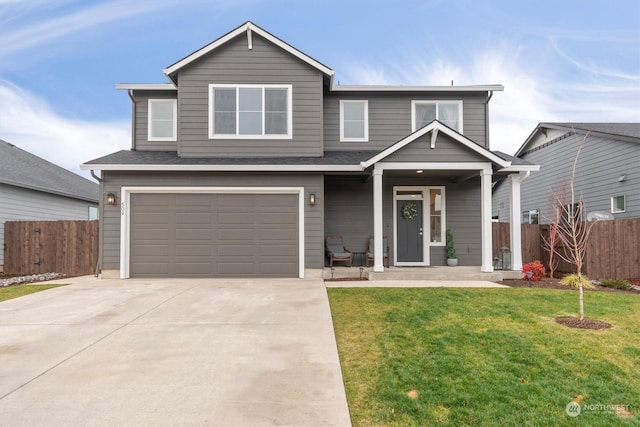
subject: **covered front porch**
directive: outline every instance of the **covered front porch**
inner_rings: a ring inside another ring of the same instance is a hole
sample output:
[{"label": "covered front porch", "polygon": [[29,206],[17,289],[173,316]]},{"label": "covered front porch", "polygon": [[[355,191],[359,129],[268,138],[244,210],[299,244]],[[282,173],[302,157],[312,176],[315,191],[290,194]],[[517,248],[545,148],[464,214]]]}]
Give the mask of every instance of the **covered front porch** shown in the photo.
[{"label": "covered front porch", "polygon": [[[512,182],[512,198],[519,200],[518,171],[513,169],[510,161],[489,151],[439,122],[434,122],[361,163],[363,173],[348,175],[325,175],[325,236],[343,236],[346,248],[373,266],[366,275],[395,272],[415,276],[415,267],[422,267],[425,271],[420,277],[427,281],[432,267],[446,265],[446,230],[451,229],[460,266],[474,268],[480,273],[493,273],[491,221],[491,191],[494,174],[509,174]],[[519,233],[519,226],[512,235],[511,267],[518,272],[522,267]],[[514,218],[519,218],[519,212],[513,211]]]}]

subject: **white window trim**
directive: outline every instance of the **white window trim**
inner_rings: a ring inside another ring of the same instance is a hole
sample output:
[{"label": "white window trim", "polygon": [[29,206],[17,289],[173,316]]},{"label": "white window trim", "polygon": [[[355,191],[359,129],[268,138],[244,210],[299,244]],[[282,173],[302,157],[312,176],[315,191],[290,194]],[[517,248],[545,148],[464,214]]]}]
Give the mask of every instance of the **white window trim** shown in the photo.
[{"label": "white window trim", "polygon": [[[534,213],[537,215],[538,219],[538,224],[540,220],[540,210],[538,209],[530,209],[528,210],[523,210],[521,213],[521,223],[524,224],[533,224],[531,221],[531,214]],[[528,214],[529,221],[527,222],[524,221],[525,217],[525,213]]]},{"label": "white window trim", "polygon": [[[368,104],[368,100],[340,100],[340,142],[369,142],[369,127]],[[344,135],[344,105],[348,103],[357,103],[364,104],[364,138],[346,138]]]},{"label": "white window trim", "polygon": [[[626,197],[625,193],[620,195],[612,196],[610,200],[611,200],[611,213],[625,213],[626,211]],[[618,197],[622,197],[623,199],[623,205],[624,205],[622,210],[615,210],[614,199]]]},{"label": "white window trim", "polygon": [[411,100],[411,132],[416,132],[416,119],[415,108],[417,104],[436,104],[436,119],[440,120],[438,116],[438,104],[442,103],[453,104],[457,104],[460,123],[460,129],[456,131],[463,135],[464,126],[463,128],[463,100]]},{"label": "white window trim", "polygon": [[304,278],[305,268],[305,206],[304,187],[170,187],[148,187],[144,186],[134,187],[121,187],[120,254],[120,279],[128,279],[130,275],[131,198],[131,194],[256,194],[296,194],[298,198],[298,272],[299,278]]},{"label": "white window trim", "polygon": [[[148,141],[177,141],[177,99],[165,99],[149,98],[148,101],[148,132],[147,136]],[[152,118],[152,111],[154,103],[171,103],[173,107],[173,120],[172,137],[152,137],[152,127],[153,123]]]},{"label": "white window trim", "polygon": [[[292,139],[292,95],[293,89],[291,84],[209,84],[208,88],[209,108],[208,115],[209,139]],[[239,121],[236,116],[236,134],[214,134],[214,98],[211,91],[215,88],[236,88],[236,113],[238,113],[239,102],[238,101],[238,89],[243,88],[262,88],[264,96],[264,89],[269,89],[273,88],[280,89],[287,89],[287,134],[270,135],[264,134],[265,126],[264,120],[265,106],[265,96],[262,97],[262,135],[242,135],[238,134]]]}]

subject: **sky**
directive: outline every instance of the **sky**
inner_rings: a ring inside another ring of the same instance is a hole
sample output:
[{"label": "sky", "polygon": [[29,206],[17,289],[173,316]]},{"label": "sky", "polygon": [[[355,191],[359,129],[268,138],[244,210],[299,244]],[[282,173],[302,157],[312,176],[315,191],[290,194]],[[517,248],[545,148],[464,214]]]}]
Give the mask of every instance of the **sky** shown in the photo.
[{"label": "sky", "polygon": [[640,0],[425,0],[419,1],[299,0],[0,0],[0,138],[85,177],[89,172],[78,169],[81,163],[131,146],[131,102],[125,91],[115,90],[115,83],[163,83],[168,81],[161,70],[249,20],[335,70],[335,84],[450,85],[503,84],[506,90],[495,93],[490,103],[491,149],[514,154],[539,122],[640,122]]}]

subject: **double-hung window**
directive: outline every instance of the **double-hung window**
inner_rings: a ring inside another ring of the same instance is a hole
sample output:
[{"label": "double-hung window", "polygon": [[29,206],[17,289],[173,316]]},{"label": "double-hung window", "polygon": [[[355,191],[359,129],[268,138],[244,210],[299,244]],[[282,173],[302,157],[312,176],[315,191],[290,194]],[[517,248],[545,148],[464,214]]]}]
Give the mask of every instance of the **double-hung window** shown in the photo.
[{"label": "double-hung window", "polygon": [[368,100],[340,100],[340,141],[345,142],[365,142],[369,140],[368,129]]},{"label": "double-hung window", "polygon": [[148,99],[148,141],[177,141],[177,99]]},{"label": "double-hung window", "polygon": [[210,84],[209,89],[209,138],[272,139],[290,139],[292,135],[292,85],[244,85]]},{"label": "double-hung window", "polygon": [[462,107],[463,105],[462,101],[441,101],[419,100],[412,100],[412,133],[436,119],[460,133],[463,133]]}]

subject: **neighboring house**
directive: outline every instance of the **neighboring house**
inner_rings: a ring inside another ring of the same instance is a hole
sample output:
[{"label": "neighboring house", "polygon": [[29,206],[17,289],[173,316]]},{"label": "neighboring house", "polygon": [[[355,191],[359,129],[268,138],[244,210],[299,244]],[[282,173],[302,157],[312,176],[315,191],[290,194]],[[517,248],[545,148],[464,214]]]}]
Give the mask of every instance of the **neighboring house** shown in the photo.
[{"label": "neighboring house", "polygon": [[[587,215],[597,213],[606,214],[615,219],[640,217],[640,123],[540,123],[516,153],[519,158],[540,165],[542,172],[522,179],[521,192],[520,221],[524,223],[547,223],[552,216],[551,196],[554,191],[561,192],[564,183],[567,196],[570,200],[569,182],[579,145],[584,144],[578,159],[575,180],[576,204],[582,194]],[[507,182],[501,182],[494,187],[492,216],[502,222],[509,222],[510,190]]]},{"label": "neighboring house", "polygon": [[40,220],[77,220],[98,219],[98,194],[99,188],[97,184],[4,141],[0,139],[0,272],[4,263],[4,222],[9,221]]},{"label": "neighboring house", "polygon": [[102,171],[101,193],[117,198],[112,206],[101,199],[102,276],[136,277],[153,276],[183,277],[304,276],[306,269],[322,269],[325,263],[324,239],[330,235],[341,235],[348,250],[365,253],[370,236],[375,236],[374,271],[383,271],[383,235],[389,239],[391,263],[396,266],[445,265],[445,229],[453,231],[461,265],[480,266],[483,271],[491,271],[491,181],[500,174],[518,174],[522,169],[517,162],[489,150],[488,103],[494,91],[503,91],[502,85],[464,86],[336,86],[333,70],[249,21],[163,70],[170,83],[158,84],[120,84],[115,87],[128,91],[133,103],[132,150],[124,150],[83,164],[81,169]]}]

